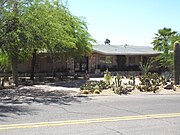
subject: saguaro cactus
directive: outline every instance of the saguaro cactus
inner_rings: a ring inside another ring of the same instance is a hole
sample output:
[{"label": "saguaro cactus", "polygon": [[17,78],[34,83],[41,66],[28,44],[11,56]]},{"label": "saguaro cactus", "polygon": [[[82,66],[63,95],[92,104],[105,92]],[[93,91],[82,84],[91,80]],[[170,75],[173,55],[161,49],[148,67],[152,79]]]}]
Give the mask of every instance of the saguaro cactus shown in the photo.
[{"label": "saguaro cactus", "polygon": [[179,85],[180,83],[179,84],[180,80],[180,45],[178,41],[177,40],[174,44],[174,75],[175,83],[174,81],[175,85]]}]

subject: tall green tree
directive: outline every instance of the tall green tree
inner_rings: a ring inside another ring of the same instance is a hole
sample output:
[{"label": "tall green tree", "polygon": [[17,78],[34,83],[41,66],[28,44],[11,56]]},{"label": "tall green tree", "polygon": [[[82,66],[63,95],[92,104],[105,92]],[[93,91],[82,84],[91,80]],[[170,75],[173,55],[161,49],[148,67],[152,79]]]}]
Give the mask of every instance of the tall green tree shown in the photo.
[{"label": "tall green tree", "polygon": [[20,49],[22,49],[21,47],[25,45],[25,40],[23,40],[25,36],[24,34],[22,22],[21,17],[23,14],[25,5],[27,1],[25,0],[24,1],[20,0],[19,1],[13,0],[5,0],[1,2],[1,7],[0,11],[1,15],[0,14],[1,20],[0,29],[1,29],[0,33],[0,37],[1,53],[6,53],[9,58],[12,68],[13,77],[16,87],[18,84],[18,74],[17,70],[18,66],[18,54]]},{"label": "tall green tree", "polygon": [[12,68],[13,78],[17,87],[18,83],[18,64],[19,60],[24,59],[28,57],[32,57],[32,74],[34,69],[36,54],[40,51],[45,51],[51,54],[52,58],[57,53],[59,57],[66,56],[73,56],[75,57],[82,56],[89,53],[91,50],[92,42],[94,42],[87,30],[86,23],[85,21],[71,14],[67,7],[63,5],[61,1],[57,0],[3,0],[0,4],[1,7],[0,12],[0,20],[1,18],[0,27],[0,51],[8,56]]},{"label": "tall green tree", "polygon": [[176,31],[172,31],[171,28],[162,28],[164,29],[159,29],[157,34],[156,32],[154,39],[152,43],[154,47],[155,50],[162,51],[167,54],[173,44],[173,42],[172,42],[174,37],[175,37],[177,33]]},{"label": "tall green tree", "polygon": [[178,35],[179,34],[175,31],[172,31],[171,28],[162,28],[164,29],[159,29],[157,34],[156,32],[154,39],[152,43],[154,47],[154,50],[157,50],[162,52],[161,55],[160,55],[156,57],[156,61],[160,62],[160,66],[165,68],[172,69],[173,57],[172,51],[173,47],[173,44],[176,39],[177,41]]},{"label": "tall green tree", "polygon": [[[50,2],[48,1],[41,2],[43,1],[39,2],[36,2],[29,10],[26,18],[27,22],[31,22],[31,26],[35,27],[37,28],[33,28],[34,33],[36,34],[36,38],[38,37],[38,41],[40,41],[37,46],[37,41],[32,48],[36,48],[34,50],[40,50],[47,51],[47,53],[51,56],[53,64],[51,65],[54,65],[54,58],[56,57],[60,57],[62,58],[66,56],[76,57],[80,57],[88,54],[91,50],[92,44],[95,40],[90,37],[92,36],[88,33],[86,23],[83,19],[77,17],[72,15],[69,11],[67,7],[64,6],[61,2],[57,1]],[[32,61],[32,73],[31,77],[33,80],[33,72],[35,61],[35,56],[36,52],[34,51]],[[38,29],[37,33],[34,29]],[[32,40],[36,41],[36,39]]]}]

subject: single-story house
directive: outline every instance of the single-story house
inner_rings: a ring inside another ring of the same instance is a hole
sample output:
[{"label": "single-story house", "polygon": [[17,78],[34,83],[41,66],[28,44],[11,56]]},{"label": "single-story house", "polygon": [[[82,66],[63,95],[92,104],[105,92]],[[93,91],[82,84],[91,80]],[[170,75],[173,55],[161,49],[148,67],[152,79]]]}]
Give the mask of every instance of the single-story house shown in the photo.
[{"label": "single-story house", "polygon": [[[46,53],[42,53],[38,54],[37,59],[35,72],[52,72],[53,67],[58,72],[68,71],[73,73],[76,72],[83,72],[87,71],[91,72],[95,72],[96,69],[104,70],[108,68],[108,69],[116,71],[138,70],[140,61],[141,62],[147,62],[147,60],[151,57],[157,56],[161,53],[152,49],[154,48],[147,46],[141,46],[121,45],[94,45],[92,54],[83,58],[79,60],[77,60],[73,58],[69,58],[65,60],[57,58],[56,58],[54,62],[52,63],[51,57]],[[19,64],[19,71],[22,72],[30,72],[31,68],[31,61],[29,60]]]},{"label": "single-story house", "polygon": [[93,48],[93,53],[88,57],[83,59],[82,61],[78,62],[75,61],[74,65],[75,67],[75,71],[82,71],[87,70],[90,72],[94,72],[96,68],[97,69],[105,70],[106,69],[114,70],[118,71],[137,70],[139,69],[139,63],[142,62],[142,63],[147,62],[150,57],[154,57],[160,54],[161,53],[152,49],[154,48],[147,46],[140,46],[120,45],[94,45]]}]

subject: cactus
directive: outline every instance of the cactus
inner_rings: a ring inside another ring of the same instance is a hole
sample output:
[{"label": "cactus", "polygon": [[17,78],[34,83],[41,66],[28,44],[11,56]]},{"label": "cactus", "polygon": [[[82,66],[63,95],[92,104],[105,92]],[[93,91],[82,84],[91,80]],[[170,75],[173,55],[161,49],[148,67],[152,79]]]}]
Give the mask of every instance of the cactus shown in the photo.
[{"label": "cactus", "polygon": [[115,76],[115,81],[116,87],[120,87],[122,82],[121,77],[117,72],[116,78]]},{"label": "cactus", "polygon": [[174,73],[175,83],[174,81],[175,85],[179,85],[180,78],[179,80],[180,74],[180,47],[179,42],[176,41],[174,44]]},{"label": "cactus", "polygon": [[135,78],[136,80],[134,73],[132,76],[132,82],[133,80],[132,85],[135,86]]}]

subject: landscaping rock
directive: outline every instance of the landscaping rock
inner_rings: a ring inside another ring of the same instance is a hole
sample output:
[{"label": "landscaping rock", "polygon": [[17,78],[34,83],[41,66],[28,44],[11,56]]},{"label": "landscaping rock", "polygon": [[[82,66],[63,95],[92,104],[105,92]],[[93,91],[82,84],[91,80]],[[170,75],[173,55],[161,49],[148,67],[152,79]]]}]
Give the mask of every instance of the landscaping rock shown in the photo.
[{"label": "landscaping rock", "polygon": [[132,92],[131,91],[135,88],[131,85],[126,85],[126,87],[125,87],[127,90],[128,91]]}]

